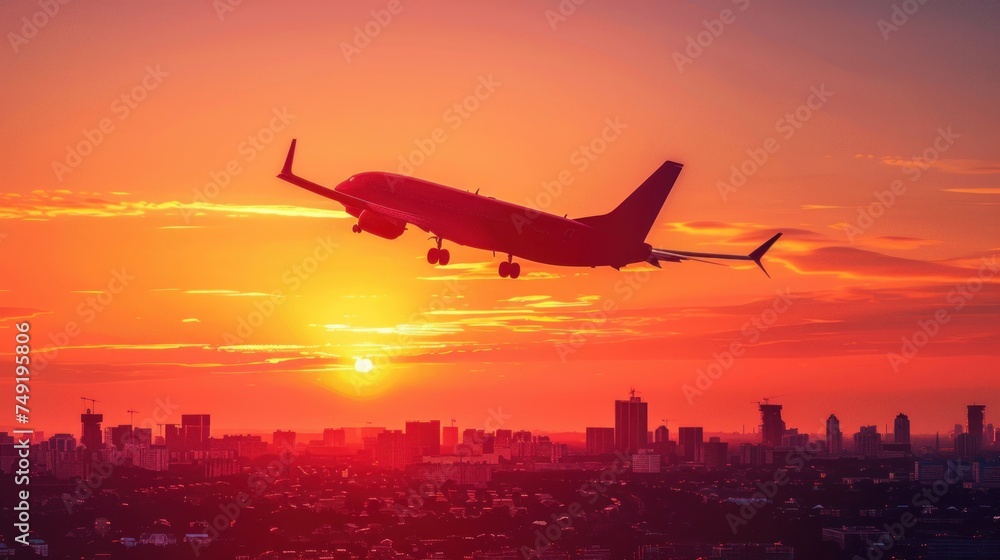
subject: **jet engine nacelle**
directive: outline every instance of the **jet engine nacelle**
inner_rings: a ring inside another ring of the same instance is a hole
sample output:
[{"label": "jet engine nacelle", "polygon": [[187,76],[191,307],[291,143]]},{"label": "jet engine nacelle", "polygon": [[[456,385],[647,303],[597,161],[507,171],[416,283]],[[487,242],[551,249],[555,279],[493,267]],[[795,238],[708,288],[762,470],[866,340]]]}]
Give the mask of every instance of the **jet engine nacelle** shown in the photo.
[{"label": "jet engine nacelle", "polygon": [[358,218],[358,226],[364,231],[390,240],[398,238],[405,230],[406,223],[377,213],[370,210],[363,210]]}]

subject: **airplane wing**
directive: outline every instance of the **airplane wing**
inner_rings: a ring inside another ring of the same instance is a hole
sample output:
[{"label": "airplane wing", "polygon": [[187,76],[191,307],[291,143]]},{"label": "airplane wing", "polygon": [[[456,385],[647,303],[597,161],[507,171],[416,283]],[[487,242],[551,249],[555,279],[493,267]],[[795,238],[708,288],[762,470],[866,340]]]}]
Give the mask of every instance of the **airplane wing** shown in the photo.
[{"label": "airplane wing", "polygon": [[296,144],[296,140],[292,139],[290,146],[283,168],[277,177],[306,190],[335,201],[345,206],[362,210],[368,210],[375,213],[414,225],[426,231],[430,231],[429,226],[422,217],[383,206],[328,188],[298,176],[292,170],[292,166]]},{"label": "airplane wing", "polygon": [[780,237],[783,233],[778,233],[748,255],[738,255],[696,252],[653,248],[647,262],[659,267],[659,261],[670,262],[681,262],[685,260],[691,260],[713,264],[719,264],[706,259],[741,260],[751,260],[770,278],[766,270],[762,265],[761,258]]}]

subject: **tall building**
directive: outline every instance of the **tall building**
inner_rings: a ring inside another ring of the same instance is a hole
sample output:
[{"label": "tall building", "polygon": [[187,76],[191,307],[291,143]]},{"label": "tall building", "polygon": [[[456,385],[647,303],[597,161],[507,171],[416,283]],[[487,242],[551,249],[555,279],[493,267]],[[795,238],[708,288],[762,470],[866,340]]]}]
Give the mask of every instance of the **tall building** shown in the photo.
[{"label": "tall building", "polygon": [[497,429],[495,432],[495,446],[498,448],[502,448],[509,447],[513,441],[513,431],[509,429]]},{"label": "tall building", "polygon": [[81,415],[82,429],[80,443],[91,453],[95,452],[101,448],[103,443],[102,438],[101,422],[103,421],[103,414],[91,413],[89,408],[86,413]]},{"label": "tall building", "polygon": [[324,446],[331,447],[342,447],[346,446],[346,430],[342,429],[335,429],[329,428],[323,430],[323,438]]},{"label": "tall building", "polygon": [[273,432],[272,439],[272,444],[280,449],[294,449],[296,441],[296,432],[290,431],[277,430]]},{"label": "tall building", "polygon": [[994,425],[991,423],[986,426],[984,445],[988,447],[994,445],[996,442],[995,430]]},{"label": "tall building", "polygon": [[636,397],[634,389],[629,400],[615,400],[615,449],[621,452],[629,454],[636,454],[641,449],[648,448],[647,433],[647,403],[641,401],[641,397]]},{"label": "tall building", "polygon": [[910,444],[910,422],[908,418],[905,414],[901,413],[895,418],[894,425],[894,443],[901,444]]},{"label": "tall building", "polygon": [[459,428],[456,426],[446,426],[442,428],[442,441],[441,450],[443,454],[452,455],[456,453],[456,449],[459,439]]},{"label": "tall building", "polygon": [[728,442],[721,442],[720,438],[716,437],[712,437],[704,446],[704,461],[708,469],[720,469],[725,468],[728,462]]},{"label": "tall building", "polygon": [[831,414],[826,421],[826,444],[828,453],[835,456],[839,455],[842,450],[842,433],[840,427],[840,423],[837,417],[833,414]]},{"label": "tall building", "polygon": [[968,415],[967,432],[970,436],[970,444],[972,447],[972,455],[975,456],[982,450],[983,446],[984,435],[985,405],[968,405]]},{"label": "tall building", "polygon": [[664,425],[660,425],[654,432],[654,443],[661,443],[669,441],[669,429]]},{"label": "tall building", "polygon": [[586,427],[586,448],[587,454],[593,455],[600,454],[613,453],[616,447],[615,436],[616,433],[614,428],[606,427]]},{"label": "tall building", "polygon": [[440,455],[441,449],[441,432],[439,419],[430,421],[409,421],[405,423],[405,430],[406,446],[412,462],[420,462],[423,456],[433,456]]},{"label": "tall building", "polygon": [[406,446],[406,436],[404,432],[400,430],[386,430],[378,434],[375,452],[375,457],[379,466],[385,469],[392,470],[402,470],[408,463],[408,456]]},{"label": "tall building", "polygon": [[782,405],[763,404],[759,404],[759,408],[761,417],[761,427],[762,443],[767,446],[776,447],[781,445],[781,440],[786,428],[781,416]]},{"label": "tall building", "polygon": [[855,433],[854,440],[855,450],[858,455],[864,458],[877,458],[879,454],[879,447],[881,443],[881,436],[877,431],[877,426],[862,426],[859,432]]},{"label": "tall building", "polygon": [[172,452],[183,452],[184,448],[184,441],[181,429],[177,424],[163,424],[165,446]]},{"label": "tall building", "polygon": [[704,455],[703,444],[703,427],[680,427],[678,431],[678,453],[682,461],[687,462],[703,462]]},{"label": "tall building", "polygon": [[210,424],[210,414],[186,414],[181,416],[181,434],[184,444],[184,449],[188,451],[197,450],[209,450]]}]

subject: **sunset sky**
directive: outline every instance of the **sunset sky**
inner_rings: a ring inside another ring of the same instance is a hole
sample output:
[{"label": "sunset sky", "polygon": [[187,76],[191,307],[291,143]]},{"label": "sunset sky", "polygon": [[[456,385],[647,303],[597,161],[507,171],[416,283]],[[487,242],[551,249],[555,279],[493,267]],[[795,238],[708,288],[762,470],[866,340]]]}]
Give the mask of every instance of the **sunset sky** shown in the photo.
[{"label": "sunset sky", "polygon": [[[494,411],[513,429],[575,430],[612,423],[612,401],[635,387],[650,404],[650,418],[731,431],[758,423],[755,400],[779,396],[788,425],[815,434],[832,411],[848,433],[907,412],[918,434],[964,422],[965,404],[987,404],[987,419],[1000,412],[1000,269],[1000,144],[998,7],[992,3],[930,2],[891,29],[893,2],[584,2],[571,13],[558,2],[233,2],[214,2],[69,2],[32,33],[35,1],[4,2],[0,18],[9,45],[0,53],[3,187],[0,197],[0,355],[13,364],[14,323],[30,319],[38,368],[31,383],[34,428],[78,433],[83,396],[97,398],[106,425],[127,423],[129,407],[149,417],[160,398],[177,404],[172,423],[184,413],[212,413],[213,432],[374,425],[400,427],[406,419],[457,419],[458,426],[482,428]],[[427,234],[413,227],[396,241],[351,233],[352,220],[339,205],[275,179],[291,138],[298,138],[296,172],[331,187],[358,171],[381,170],[408,174],[571,217],[607,213],[668,158],[686,166],[647,240],[656,247],[745,254],[779,230],[785,235],[764,259],[771,279],[749,264],[725,268],[692,262],[616,270],[560,268],[523,261],[520,280],[500,280],[493,254],[452,245],[449,267],[426,264]],[[932,332],[911,359],[892,359],[924,324]],[[617,136],[589,159],[581,153],[612,122]],[[544,189],[566,169],[573,179],[554,198]],[[701,369],[723,372],[691,397]],[[736,341],[746,350],[730,364],[723,353]],[[766,145],[772,148],[763,164],[744,163]],[[360,357],[376,362],[369,374],[354,371]],[[601,314],[610,299],[618,310]]]}]

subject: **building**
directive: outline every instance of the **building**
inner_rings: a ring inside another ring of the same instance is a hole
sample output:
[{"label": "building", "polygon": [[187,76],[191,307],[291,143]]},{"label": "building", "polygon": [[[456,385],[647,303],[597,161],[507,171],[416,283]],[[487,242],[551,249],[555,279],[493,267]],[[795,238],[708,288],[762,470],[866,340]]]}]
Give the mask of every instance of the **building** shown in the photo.
[{"label": "building", "polygon": [[855,453],[862,458],[877,458],[879,455],[879,449],[881,442],[881,436],[877,431],[877,426],[862,426],[859,432],[854,434]]},{"label": "building", "polygon": [[346,432],[343,428],[337,429],[328,428],[323,430],[323,445],[329,447],[342,447],[346,446]]},{"label": "building", "polygon": [[985,433],[984,446],[988,447],[996,444],[996,438],[994,425],[991,423],[987,424]]},{"label": "building", "polygon": [[184,451],[209,450],[210,426],[210,414],[186,414],[181,416],[181,435],[183,443]]},{"label": "building", "polygon": [[641,401],[640,397],[634,396],[636,391],[632,390],[630,400],[615,400],[615,449],[623,453],[635,454],[641,449],[648,448],[647,416],[648,418],[647,403]]},{"label": "building", "polygon": [[984,435],[985,405],[977,405],[968,405],[968,415],[967,432],[970,436],[970,441],[972,456],[976,456],[983,448]]},{"label": "building", "polygon": [[406,449],[406,436],[404,432],[400,430],[387,430],[378,434],[375,452],[375,458],[378,465],[384,469],[393,470],[403,470],[408,463],[409,456]]},{"label": "building", "polygon": [[586,427],[586,453],[592,455],[613,453],[616,448],[615,428],[607,427]]},{"label": "building", "polygon": [[276,430],[272,435],[272,443],[276,448],[283,449],[294,449],[296,442],[296,432],[290,431]]},{"label": "building", "polygon": [[760,427],[763,445],[773,447],[777,447],[781,445],[781,440],[786,428],[785,422],[781,418],[782,405],[762,404],[758,403],[761,417],[761,425]]},{"label": "building", "polygon": [[669,434],[669,429],[664,425],[660,425],[654,432],[654,443],[661,443],[670,441]]},{"label": "building", "polygon": [[89,408],[86,413],[81,415],[81,419],[82,427],[80,443],[88,450],[88,453],[92,453],[100,449],[103,446],[101,425],[104,415],[92,413]]},{"label": "building", "polygon": [[899,444],[910,444],[910,422],[906,414],[901,413],[897,415],[894,421],[894,443]]},{"label": "building", "polygon": [[827,450],[831,455],[836,456],[840,455],[842,448],[842,432],[841,432],[839,419],[833,414],[831,414],[826,421],[826,444]]},{"label": "building", "polygon": [[703,462],[704,453],[703,448],[703,427],[680,427],[678,431],[678,451],[681,461],[688,462]]},{"label": "building", "polygon": [[459,428],[456,426],[446,426],[442,428],[442,441],[441,450],[443,454],[452,455],[456,453],[456,447],[459,441]]},{"label": "building", "polygon": [[728,442],[722,442],[719,437],[712,437],[708,443],[704,444],[704,461],[707,469],[721,469],[726,467],[728,462]]},{"label": "building", "polygon": [[412,462],[419,462],[423,456],[433,456],[440,455],[441,449],[441,433],[439,420],[433,420],[431,421],[409,421],[405,423],[405,428],[406,446]]},{"label": "building", "polygon": [[648,450],[631,456],[631,465],[633,473],[661,473],[661,455],[648,452]]}]

